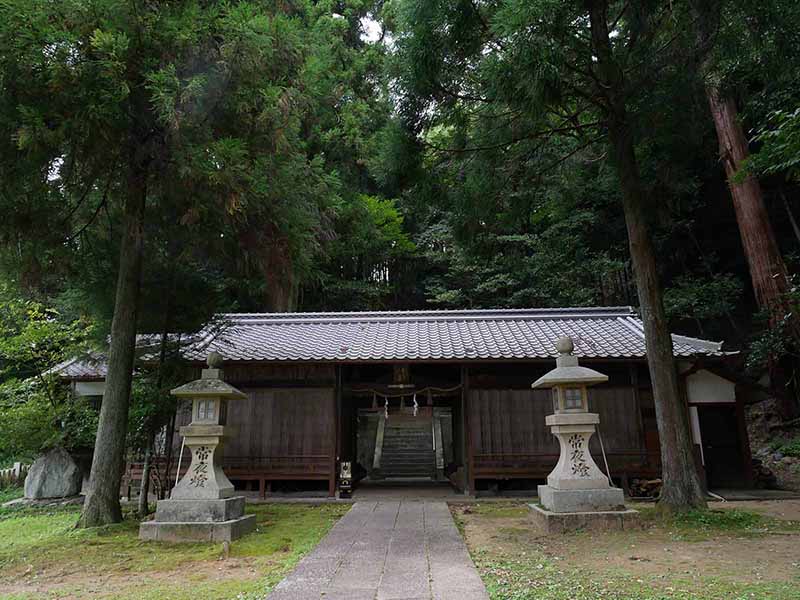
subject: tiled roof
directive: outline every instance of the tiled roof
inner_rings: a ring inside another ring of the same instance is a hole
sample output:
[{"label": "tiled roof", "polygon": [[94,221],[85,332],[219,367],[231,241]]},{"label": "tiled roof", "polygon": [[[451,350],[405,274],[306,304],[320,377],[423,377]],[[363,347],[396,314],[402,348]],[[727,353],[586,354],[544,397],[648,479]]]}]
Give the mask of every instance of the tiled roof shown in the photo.
[{"label": "tiled roof", "polygon": [[[462,360],[466,361],[543,359],[556,357],[554,342],[561,336],[572,336],[576,356],[583,358],[645,358],[645,345],[642,324],[631,307],[592,308],[374,312],[309,313],[247,313],[219,315],[182,350],[187,360],[204,361],[209,352],[216,350],[228,361],[323,361],[342,362]],[[673,335],[675,357],[720,356],[724,354],[720,343]]]},{"label": "tiled roof", "polygon": [[57,374],[61,377],[67,379],[101,379],[105,377],[107,366],[105,355],[95,352],[77,356],[58,364],[44,372],[44,375]]},{"label": "tiled roof", "polygon": [[[640,358],[645,356],[644,336],[641,322],[630,307],[599,308],[427,311],[385,312],[222,314],[197,343],[187,348],[185,357],[202,361],[211,349],[220,352],[227,361],[350,361],[532,359],[555,357],[554,343],[558,337],[568,335],[574,339],[576,356],[587,358]],[[721,344],[673,335],[675,355],[681,357],[701,355],[722,355]]]}]

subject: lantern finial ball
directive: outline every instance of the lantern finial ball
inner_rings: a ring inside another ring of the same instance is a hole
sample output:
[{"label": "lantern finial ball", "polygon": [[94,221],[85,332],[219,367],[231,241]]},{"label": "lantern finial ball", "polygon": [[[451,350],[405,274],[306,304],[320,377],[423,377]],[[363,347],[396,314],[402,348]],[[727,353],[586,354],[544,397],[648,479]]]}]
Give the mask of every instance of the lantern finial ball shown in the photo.
[{"label": "lantern finial ball", "polygon": [[565,336],[558,339],[555,344],[555,347],[558,352],[563,355],[571,355],[574,349],[574,344],[571,338],[567,336]]},{"label": "lantern finial ball", "polygon": [[221,368],[223,362],[223,358],[221,354],[217,351],[213,351],[208,354],[207,360],[207,364],[209,368],[216,369]]}]

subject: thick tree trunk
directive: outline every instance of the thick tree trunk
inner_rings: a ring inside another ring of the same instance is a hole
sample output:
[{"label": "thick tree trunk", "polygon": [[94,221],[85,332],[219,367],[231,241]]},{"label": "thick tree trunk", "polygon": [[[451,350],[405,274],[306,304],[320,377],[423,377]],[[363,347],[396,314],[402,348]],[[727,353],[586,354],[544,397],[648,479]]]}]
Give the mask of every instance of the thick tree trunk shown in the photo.
[{"label": "thick tree trunk", "polygon": [[749,155],[748,143],[738,117],[738,113],[734,102],[730,97],[721,95],[715,86],[708,84],[706,91],[719,142],[720,153],[732,195],[734,208],[758,306],[770,312],[777,310],[780,318],[784,316],[785,302],[784,296],[788,289],[787,271],[774,234],[764,202],[761,188],[757,179],[749,174],[740,180],[735,177]]},{"label": "thick tree trunk", "polygon": [[[738,112],[734,99],[721,91],[718,79],[714,75],[712,51],[720,24],[722,5],[720,0],[695,1],[692,7],[696,31],[699,71],[705,82],[705,90],[717,134],[720,156],[723,163],[745,254],[758,307],[767,313],[771,327],[788,326],[788,332],[796,346],[800,341],[800,322],[788,304],[786,294],[790,286],[786,267],[775,237],[764,202],[760,183],[756,177],[745,173],[738,177],[749,154],[749,146],[738,116]],[[797,361],[789,357],[779,357],[770,364],[771,387],[779,399],[783,418],[790,419],[800,415],[797,385],[793,374],[787,377],[787,373],[798,373]]]},{"label": "thick tree trunk", "polygon": [[130,392],[135,353],[137,312],[142,258],[143,227],[146,196],[146,172],[139,168],[132,168],[124,211],[123,233],[120,248],[120,256],[106,380],[106,387],[102,402],[91,470],[89,488],[79,526],[90,527],[121,521],[122,517],[119,496],[123,467]]},{"label": "thick tree trunk", "polygon": [[[748,143],[738,117],[738,113],[734,100],[729,96],[722,94],[714,84],[706,83],[706,93],[718,137],[720,155],[725,170],[755,296],[759,308],[769,315],[770,326],[774,327],[783,324],[788,316],[789,334],[796,340],[800,339],[799,324],[786,300],[789,287],[788,273],[771,225],[758,179],[749,174],[739,180],[737,176],[749,155]],[[771,370],[772,387],[779,399],[783,419],[792,419],[800,414],[794,386],[786,382],[785,369],[794,370],[790,360],[773,364]]]},{"label": "thick tree trunk", "polygon": [[695,462],[688,418],[688,411],[679,388],[671,335],[668,327],[656,265],[655,254],[646,219],[645,198],[627,115],[622,72],[614,59],[609,37],[607,15],[607,3],[603,0],[586,0],[589,8],[593,45],[597,60],[597,72],[602,90],[614,163],[621,183],[624,211],[632,260],[644,327],[644,332],[660,442],[663,484],[660,506],[678,511],[705,506],[704,494]]}]

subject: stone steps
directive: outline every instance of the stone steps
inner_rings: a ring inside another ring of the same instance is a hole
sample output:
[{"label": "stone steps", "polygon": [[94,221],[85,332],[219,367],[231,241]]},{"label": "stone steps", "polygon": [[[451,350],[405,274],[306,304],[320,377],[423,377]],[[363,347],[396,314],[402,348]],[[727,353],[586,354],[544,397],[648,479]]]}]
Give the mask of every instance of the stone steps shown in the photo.
[{"label": "stone steps", "polygon": [[432,477],[435,471],[435,459],[430,420],[410,417],[391,418],[386,422],[383,441],[380,472],[386,477]]}]

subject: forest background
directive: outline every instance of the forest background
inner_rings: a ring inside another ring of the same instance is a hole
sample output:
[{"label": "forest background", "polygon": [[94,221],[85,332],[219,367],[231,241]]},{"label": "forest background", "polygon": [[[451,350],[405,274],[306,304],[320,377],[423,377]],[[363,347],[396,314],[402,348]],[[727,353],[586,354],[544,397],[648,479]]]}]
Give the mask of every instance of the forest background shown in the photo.
[{"label": "forest background", "polygon": [[[0,462],[27,456],[48,445],[87,446],[93,435],[92,412],[68,402],[42,372],[66,356],[138,333],[194,332],[217,312],[386,310],[638,305],[615,138],[619,97],[625,110],[623,131],[636,156],[640,195],[671,331],[727,342],[754,378],[780,364],[786,390],[795,382],[795,351],[800,184],[800,6],[788,0],[597,2],[462,0],[159,2],[104,0],[35,1],[1,0],[0,10],[0,297],[0,409],[11,434],[0,441]],[[591,18],[602,10],[613,65],[598,55]],[[129,417],[147,447],[152,409],[142,408]],[[742,219],[741,202],[755,203],[763,220]],[[796,394],[789,392],[785,417],[797,416]],[[119,346],[121,370],[134,352]],[[155,401],[140,389],[142,406]],[[733,150],[725,136],[743,143]]]}]

